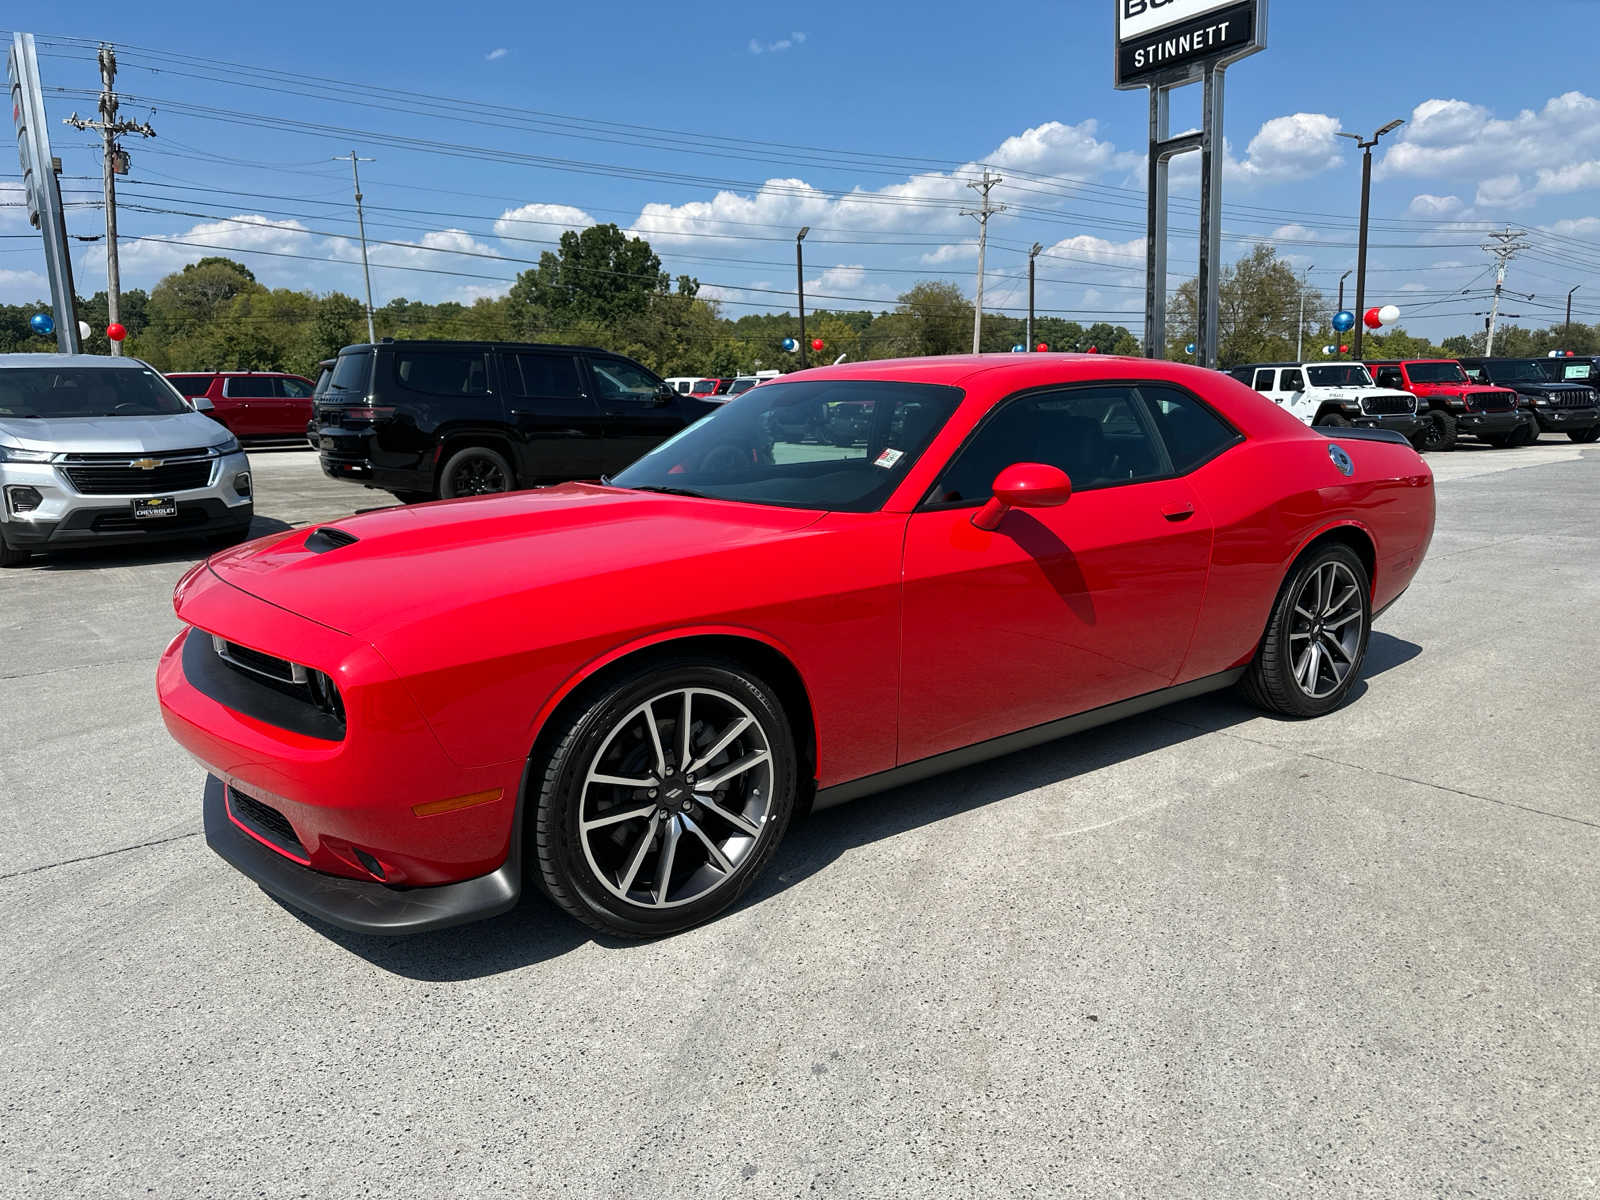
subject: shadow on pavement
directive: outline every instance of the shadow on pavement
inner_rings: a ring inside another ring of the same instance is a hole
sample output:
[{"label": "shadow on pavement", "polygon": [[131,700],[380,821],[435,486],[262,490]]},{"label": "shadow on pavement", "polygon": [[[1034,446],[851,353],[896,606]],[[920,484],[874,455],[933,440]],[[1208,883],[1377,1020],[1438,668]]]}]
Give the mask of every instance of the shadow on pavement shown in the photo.
[{"label": "shadow on pavement", "polygon": [[[36,554],[20,567],[10,569],[24,573],[95,570],[156,564],[200,561],[222,547],[218,544],[209,544],[203,533],[152,540],[149,544],[123,543],[102,547],[88,546],[52,550]],[[229,540],[230,545],[292,528],[290,524],[278,519],[256,515],[246,537]]]},{"label": "shadow on pavement", "polygon": [[[1040,787],[1061,783],[1261,717],[1262,713],[1229,690],[1168,707],[819,813],[794,824],[766,872],[732,911],[764,901],[824,869],[847,852]],[[594,934],[547,901],[531,881],[525,881],[524,897],[514,911],[488,921],[406,938],[382,938],[353,934],[309,918],[284,905],[286,911],[374,965],[403,977],[432,982],[459,982],[523,968],[556,958],[592,941],[619,951],[643,944]],[[1371,678],[1417,658],[1423,651],[1416,644],[1374,631],[1361,678],[1350,695],[1359,699]]]}]

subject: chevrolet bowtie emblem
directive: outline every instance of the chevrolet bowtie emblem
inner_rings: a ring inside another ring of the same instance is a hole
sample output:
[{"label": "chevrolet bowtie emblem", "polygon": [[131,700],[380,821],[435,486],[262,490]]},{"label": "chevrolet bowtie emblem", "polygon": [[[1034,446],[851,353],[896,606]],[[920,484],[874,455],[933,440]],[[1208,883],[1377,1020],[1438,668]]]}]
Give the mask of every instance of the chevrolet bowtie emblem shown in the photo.
[{"label": "chevrolet bowtie emblem", "polygon": [[155,458],[139,458],[131,461],[130,465],[135,468],[146,470],[153,470],[162,464],[160,460]]}]

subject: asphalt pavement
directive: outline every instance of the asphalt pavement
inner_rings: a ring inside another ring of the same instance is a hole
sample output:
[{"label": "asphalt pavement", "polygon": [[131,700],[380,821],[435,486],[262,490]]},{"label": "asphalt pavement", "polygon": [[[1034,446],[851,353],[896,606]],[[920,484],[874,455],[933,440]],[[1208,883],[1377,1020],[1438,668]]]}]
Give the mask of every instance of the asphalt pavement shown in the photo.
[{"label": "asphalt pavement", "polygon": [[[200,547],[80,552],[0,573],[0,1030],[0,1196],[585,1196],[1573,1197],[1600,1194],[1600,739],[1593,666],[1600,654],[1600,450],[1549,440],[1527,449],[1436,454],[1440,527],[1416,585],[1381,620],[1353,703],[1311,724],[1264,718],[1228,694],[1184,704],[816,816],[792,833],[769,874],[737,908],[708,927],[642,946],[595,939],[537,897],[482,925],[394,942],[351,935],[299,919],[212,856],[199,833],[202,772],[164,733],[153,698],[154,661],[176,628],[169,591]],[[258,532],[335,518],[388,498],[322,478],[309,451],[256,452]]]}]

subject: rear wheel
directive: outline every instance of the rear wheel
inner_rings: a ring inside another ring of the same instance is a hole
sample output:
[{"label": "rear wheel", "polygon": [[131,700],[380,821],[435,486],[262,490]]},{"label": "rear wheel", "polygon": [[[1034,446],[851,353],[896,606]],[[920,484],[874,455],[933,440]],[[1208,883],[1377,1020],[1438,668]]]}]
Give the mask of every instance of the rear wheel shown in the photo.
[{"label": "rear wheel", "polygon": [[1441,410],[1432,410],[1417,436],[1414,443],[1419,451],[1428,452],[1442,452],[1454,449],[1457,439],[1457,422],[1454,414]]},{"label": "rear wheel", "polygon": [[542,887],[558,906],[589,926],[618,936],[645,937],[677,932],[707,920],[734,903],[770,861],[792,815],[797,786],[797,759],[789,723],[772,689],[736,663],[717,659],[682,659],[645,668],[612,684],[572,716],[544,768],[537,797],[531,796],[535,858]]},{"label": "rear wheel", "polygon": [[512,490],[515,485],[513,473],[509,462],[495,450],[480,446],[470,446],[455,452],[446,462],[440,476],[439,493],[443,499],[502,493]]},{"label": "rear wheel", "polygon": [[1327,714],[1343,703],[1358,676],[1367,649],[1371,620],[1369,576],[1359,557],[1344,544],[1329,544],[1308,555],[1292,570],[1275,603],[1262,643],[1242,682],[1249,699],[1266,710],[1291,717],[1312,717]]},{"label": "rear wheel", "polygon": [[1329,412],[1319,416],[1314,423],[1317,427],[1334,428],[1352,427],[1353,423],[1349,418],[1338,412]]},{"label": "rear wheel", "polygon": [[1600,439],[1600,424],[1581,431],[1570,431],[1566,434],[1571,442],[1583,444],[1590,444]]}]

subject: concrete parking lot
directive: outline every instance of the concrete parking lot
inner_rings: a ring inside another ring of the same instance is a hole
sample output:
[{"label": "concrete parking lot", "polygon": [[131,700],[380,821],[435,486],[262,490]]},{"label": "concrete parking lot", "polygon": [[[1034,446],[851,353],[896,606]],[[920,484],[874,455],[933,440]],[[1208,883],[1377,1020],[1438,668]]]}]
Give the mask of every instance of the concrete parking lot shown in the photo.
[{"label": "concrete parking lot", "polygon": [[[644,946],[597,941],[538,898],[486,924],[395,942],[354,936],[299,920],[213,856],[199,834],[200,769],[164,734],[152,694],[155,658],[175,630],[169,590],[199,548],[115,550],[44,560],[1,574],[0,1021],[0,1196],[1010,1196],[1570,1197],[1600,1193],[1600,739],[1593,666],[1600,653],[1600,451],[1549,440],[1522,450],[1435,455],[1440,527],[1416,586],[1380,621],[1354,702],[1313,724],[1266,719],[1228,695],[1182,705],[817,816],[792,834],[769,875],[723,920]],[[255,453],[260,530],[335,518],[387,498],[322,479],[308,451]]]}]

